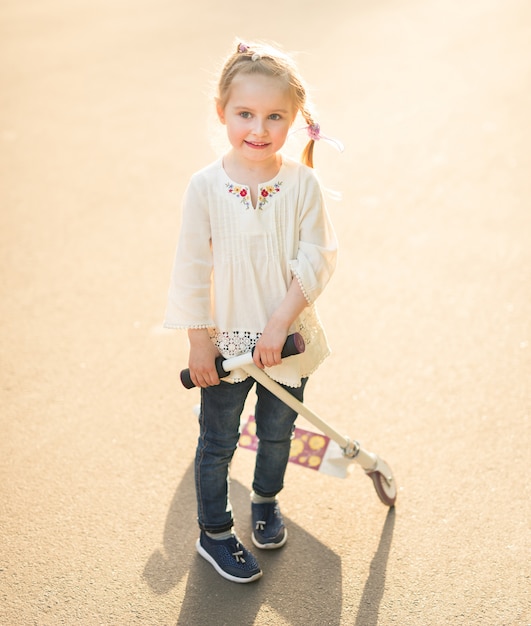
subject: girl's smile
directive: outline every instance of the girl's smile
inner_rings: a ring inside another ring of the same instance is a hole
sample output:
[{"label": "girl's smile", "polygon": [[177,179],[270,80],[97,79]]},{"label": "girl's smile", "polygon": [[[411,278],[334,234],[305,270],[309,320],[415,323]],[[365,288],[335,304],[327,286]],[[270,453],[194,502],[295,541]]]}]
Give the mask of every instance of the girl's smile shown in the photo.
[{"label": "girl's smile", "polygon": [[271,144],[269,143],[259,143],[248,141],[244,141],[245,145],[249,147],[252,150],[259,151],[267,149]]}]

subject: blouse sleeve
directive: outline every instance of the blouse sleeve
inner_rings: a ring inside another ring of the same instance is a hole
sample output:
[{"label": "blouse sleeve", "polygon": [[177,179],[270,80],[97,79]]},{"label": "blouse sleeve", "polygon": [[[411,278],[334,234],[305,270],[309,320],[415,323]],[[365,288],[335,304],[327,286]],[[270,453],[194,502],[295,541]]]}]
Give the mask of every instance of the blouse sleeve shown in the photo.
[{"label": "blouse sleeve", "polygon": [[165,328],[205,328],[215,325],[212,318],[211,295],[212,253],[210,223],[206,190],[201,186],[198,176],[193,176],[184,196],[182,209],[181,228],[171,276],[167,307],[164,322]]},{"label": "blouse sleeve", "polygon": [[337,241],[334,229],[325,206],[321,190],[315,175],[312,172],[301,195],[301,202],[299,232],[299,242],[297,258],[290,262],[290,269],[299,282],[301,289],[309,304],[314,303],[328,283],[335,269],[337,253]]}]

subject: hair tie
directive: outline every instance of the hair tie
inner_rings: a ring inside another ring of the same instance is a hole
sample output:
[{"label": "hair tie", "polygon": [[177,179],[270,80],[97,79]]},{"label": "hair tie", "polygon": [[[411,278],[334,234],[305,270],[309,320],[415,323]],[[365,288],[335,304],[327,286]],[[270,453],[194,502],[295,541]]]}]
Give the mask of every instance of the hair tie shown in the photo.
[{"label": "hair tie", "polygon": [[239,43],[237,47],[237,52],[241,54],[251,54],[251,57],[250,57],[253,62],[259,60],[263,57],[260,53],[252,51],[247,44],[243,43]]},{"label": "hair tie", "polygon": [[320,124],[316,123],[313,123],[295,130],[290,133],[291,134],[298,132],[305,129],[310,139],[314,141],[324,140],[333,145],[341,152],[345,151],[344,150],[344,146],[342,142],[337,139],[325,136],[321,134]]},{"label": "hair tie", "polygon": [[317,141],[321,138],[320,133],[320,126],[317,122],[312,124],[307,125],[307,133],[309,137],[315,141]]}]

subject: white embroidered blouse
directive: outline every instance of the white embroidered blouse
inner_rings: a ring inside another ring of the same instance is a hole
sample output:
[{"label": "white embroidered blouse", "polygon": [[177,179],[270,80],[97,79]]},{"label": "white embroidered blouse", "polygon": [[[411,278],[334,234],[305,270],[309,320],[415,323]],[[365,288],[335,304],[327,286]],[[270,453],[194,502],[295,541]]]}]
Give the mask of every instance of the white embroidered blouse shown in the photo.
[{"label": "white embroidered blouse", "polygon": [[[274,179],[259,185],[257,205],[252,206],[250,189],[229,179],[219,159],[192,176],[183,201],[181,229],[172,274],[164,326],[168,328],[207,328],[212,340],[225,358],[247,353],[255,345],[270,316],[284,298],[293,278],[297,279],[309,305],[295,321],[289,332],[301,332],[306,344],[305,353],[284,359],[280,365],[265,370],[277,382],[294,387],[300,386],[302,377],[309,376],[330,353],[327,341],[314,304],[328,282],[335,268],[337,245],[335,233],[324,204],[320,186],[312,169],[290,158],[283,157],[282,166]],[[236,382],[246,378],[245,372],[236,369],[226,380]]]}]

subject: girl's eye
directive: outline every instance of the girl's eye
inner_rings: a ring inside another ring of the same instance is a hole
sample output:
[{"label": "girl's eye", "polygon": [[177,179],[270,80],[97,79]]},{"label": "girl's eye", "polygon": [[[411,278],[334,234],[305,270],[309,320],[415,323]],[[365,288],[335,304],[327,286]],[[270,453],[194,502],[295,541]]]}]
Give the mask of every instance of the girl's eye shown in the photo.
[{"label": "girl's eye", "polygon": [[240,116],[245,119],[249,119],[251,117],[251,113],[247,111],[242,111],[241,113],[240,111]]},{"label": "girl's eye", "polygon": [[272,114],[268,117],[272,120],[277,121],[281,119],[281,118],[280,114]]}]

